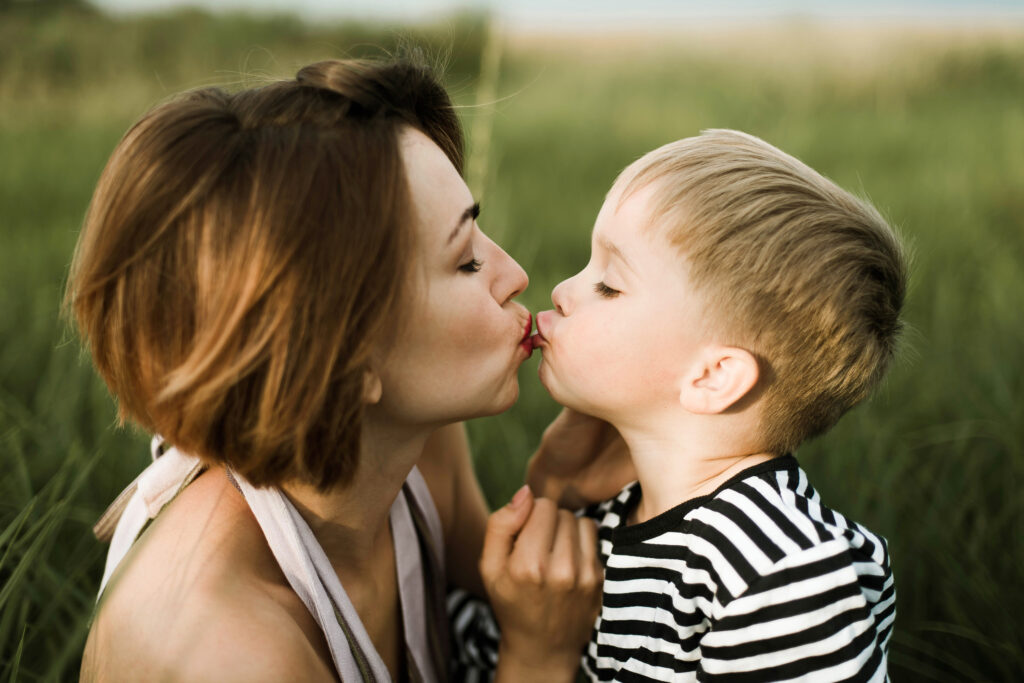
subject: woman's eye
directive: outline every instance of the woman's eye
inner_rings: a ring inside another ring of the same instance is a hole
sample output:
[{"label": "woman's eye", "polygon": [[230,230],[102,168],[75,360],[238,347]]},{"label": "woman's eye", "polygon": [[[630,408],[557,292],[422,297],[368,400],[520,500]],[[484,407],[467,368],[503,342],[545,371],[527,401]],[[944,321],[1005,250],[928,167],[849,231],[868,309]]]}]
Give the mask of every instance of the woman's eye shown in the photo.
[{"label": "woman's eye", "polygon": [[606,298],[613,298],[619,295],[620,291],[614,289],[609,287],[603,282],[597,282],[594,286],[596,293]]},{"label": "woman's eye", "polygon": [[481,268],[484,263],[474,258],[474,259],[457,267],[460,271],[469,272],[478,272]]}]

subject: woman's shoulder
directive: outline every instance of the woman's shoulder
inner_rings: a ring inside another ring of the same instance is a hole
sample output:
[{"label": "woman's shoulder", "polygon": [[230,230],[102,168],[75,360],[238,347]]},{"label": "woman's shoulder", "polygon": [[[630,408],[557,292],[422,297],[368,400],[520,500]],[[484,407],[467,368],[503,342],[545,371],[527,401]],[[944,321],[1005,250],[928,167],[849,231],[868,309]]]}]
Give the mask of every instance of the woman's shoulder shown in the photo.
[{"label": "woman's shoulder", "polygon": [[137,614],[126,620],[118,620],[109,613],[99,615],[90,632],[83,659],[81,680],[258,681],[300,680],[317,681],[334,681],[331,670],[301,628],[289,621],[289,615],[268,601],[253,600],[243,606],[220,598],[206,603],[204,610],[190,609],[188,605],[172,617]]},{"label": "woman's shoulder", "polygon": [[82,680],[155,678],[177,680],[280,680],[298,677],[303,680],[333,680],[329,652],[320,630],[279,569],[247,505],[217,469],[198,478],[163,511],[134,546],[108,584],[89,635],[83,660]]}]

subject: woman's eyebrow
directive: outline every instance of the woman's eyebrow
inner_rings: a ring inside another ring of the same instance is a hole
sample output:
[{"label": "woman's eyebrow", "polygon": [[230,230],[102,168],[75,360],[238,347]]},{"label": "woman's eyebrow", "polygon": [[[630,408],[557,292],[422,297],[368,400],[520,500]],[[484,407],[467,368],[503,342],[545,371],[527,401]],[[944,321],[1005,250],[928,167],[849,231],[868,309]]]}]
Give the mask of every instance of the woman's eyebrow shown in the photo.
[{"label": "woman's eyebrow", "polygon": [[446,245],[450,245],[454,240],[462,228],[468,221],[474,220],[480,215],[480,203],[476,202],[464,211],[454,228],[447,239]]}]

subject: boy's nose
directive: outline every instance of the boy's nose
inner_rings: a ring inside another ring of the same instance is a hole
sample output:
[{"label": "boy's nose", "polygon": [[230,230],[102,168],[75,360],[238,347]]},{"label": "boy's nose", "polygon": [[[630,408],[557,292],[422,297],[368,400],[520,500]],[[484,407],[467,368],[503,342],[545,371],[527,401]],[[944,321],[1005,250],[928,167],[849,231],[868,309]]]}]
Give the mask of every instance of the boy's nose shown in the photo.
[{"label": "boy's nose", "polygon": [[569,304],[570,298],[568,294],[571,278],[561,282],[553,289],[551,298],[554,306],[560,315],[566,316],[570,313]]}]

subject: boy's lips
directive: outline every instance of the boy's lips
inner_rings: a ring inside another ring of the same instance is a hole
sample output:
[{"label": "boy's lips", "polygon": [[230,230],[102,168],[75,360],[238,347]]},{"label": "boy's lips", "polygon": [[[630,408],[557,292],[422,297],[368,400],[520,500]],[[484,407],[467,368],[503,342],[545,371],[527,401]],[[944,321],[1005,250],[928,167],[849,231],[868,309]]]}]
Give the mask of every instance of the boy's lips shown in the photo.
[{"label": "boy's lips", "polygon": [[543,322],[545,320],[544,315],[547,311],[538,314],[537,319],[537,333],[529,337],[533,348],[539,348],[543,346],[547,343],[547,337],[544,332],[544,326],[547,324]]}]

